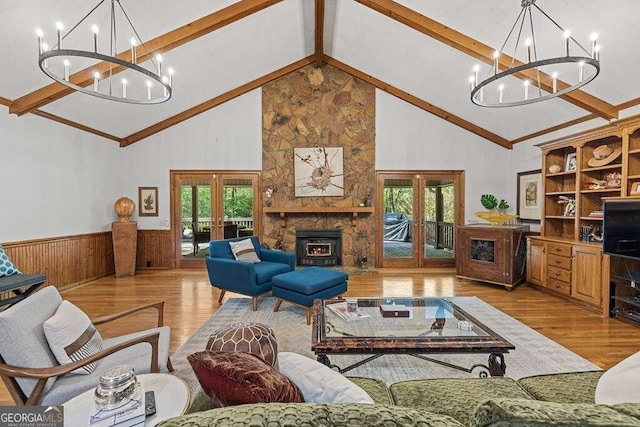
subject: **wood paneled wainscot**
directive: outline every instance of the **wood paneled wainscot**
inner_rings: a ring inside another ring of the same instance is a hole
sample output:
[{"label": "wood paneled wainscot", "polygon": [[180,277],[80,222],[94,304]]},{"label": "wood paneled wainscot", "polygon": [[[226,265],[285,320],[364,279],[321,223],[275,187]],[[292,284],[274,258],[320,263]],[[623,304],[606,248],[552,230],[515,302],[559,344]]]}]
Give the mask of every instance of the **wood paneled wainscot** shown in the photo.
[{"label": "wood paneled wainscot", "polygon": [[595,243],[583,242],[572,242],[537,236],[528,237],[527,264],[527,282],[593,310],[600,312],[604,316],[608,316],[609,306],[609,257],[603,255],[601,246]]},{"label": "wood paneled wainscot", "polygon": [[15,265],[25,274],[41,273],[47,276],[47,285],[52,285],[61,290],[69,289],[99,278],[114,272],[114,263],[112,239],[111,231],[94,233],[5,243],[2,244],[7,254]]}]

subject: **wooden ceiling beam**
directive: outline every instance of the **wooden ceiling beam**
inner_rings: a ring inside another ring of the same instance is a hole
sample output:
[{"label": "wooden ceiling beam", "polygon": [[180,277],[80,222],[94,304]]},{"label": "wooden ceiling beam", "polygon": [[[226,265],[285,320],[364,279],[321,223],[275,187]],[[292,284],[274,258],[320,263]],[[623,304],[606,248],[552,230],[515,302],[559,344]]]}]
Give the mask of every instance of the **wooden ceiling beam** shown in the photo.
[{"label": "wooden ceiling beam", "polygon": [[51,120],[95,135],[118,142],[120,145],[123,139],[115,136],[90,127],[81,124],[61,117],[38,109],[30,111],[31,114]]},{"label": "wooden ceiling beam", "polygon": [[191,118],[253,90],[261,87],[269,82],[310,64],[313,64],[315,60],[315,55],[312,55],[252,81],[186,110],[180,113],[122,139],[121,147],[125,147],[159,132]]},{"label": "wooden ceiling beam", "polygon": [[544,135],[553,132],[587,121],[595,119],[599,117],[598,115],[592,113],[587,115],[574,119],[570,121],[566,122],[529,134],[516,139],[512,140],[512,144],[516,144],[524,141]]},{"label": "wooden ceiling beam", "polygon": [[[564,123],[559,124],[521,137],[510,141],[514,144],[522,142],[533,138],[559,130],[590,120],[600,117],[595,114],[589,114]],[[618,111],[622,111],[624,110],[640,104],[640,96],[639,98],[635,98],[617,105],[615,106]]]},{"label": "wooden ceiling beam", "polygon": [[362,72],[329,56],[325,55],[324,62],[373,85],[373,86],[405,101],[451,123],[479,136],[497,144],[505,148],[512,149],[512,145],[510,141],[483,128],[465,120],[438,107],[414,96],[391,85]]},{"label": "wooden ceiling beam", "polygon": [[326,0],[315,0],[315,67],[318,68],[322,66],[323,54],[324,30],[325,1]]},{"label": "wooden ceiling beam", "polygon": [[[243,0],[229,6],[153,39],[145,43],[146,50],[140,49],[137,59],[139,64],[152,58],[158,53],[165,53],[189,42],[212,32],[282,1],[283,0]],[[76,91],[59,83],[55,82],[23,96],[13,101],[8,112],[14,114],[21,115],[32,110],[44,106]],[[79,86],[85,87],[93,83],[93,73],[97,71],[102,74],[109,72],[116,74],[125,70],[123,66],[114,66],[110,69],[113,64],[106,62],[101,62],[93,66],[70,75],[70,81]],[[121,59],[131,61],[131,51],[127,50],[116,55]]]},{"label": "wooden ceiling beam", "polygon": [[[357,2],[451,47],[488,64],[493,64],[493,53],[495,49],[413,10],[397,3],[392,0],[356,0]],[[604,101],[581,90],[575,90],[560,97],[566,101],[583,109],[608,120],[618,118],[618,111],[616,107]],[[523,63],[503,53],[500,57],[500,69],[504,70],[508,68],[523,65]],[[547,92],[552,92],[552,77],[545,73],[539,72],[540,87]],[[530,69],[512,75],[523,80],[528,79],[535,83],[539,80],[535,69]],[[565,82],[557,81],[557,91],[570,86]]]},{"label": "wooden ceiling beam", "polygon": [[639,104],[640,104],[640,98],[635,98],[620,104],[616,105],[616,109],[617,108],[621,111],[630,108]]},{"label": "wooden ceiling beam", "polygon": [[[64,118],[36,109],[29,112],[35,115],[41,117],[75,128],[108,139],[121,143],[121,138],[112,135],[98,130]],[[13,103],[10,99],[0,96],[0,104],[8,107]]]}]

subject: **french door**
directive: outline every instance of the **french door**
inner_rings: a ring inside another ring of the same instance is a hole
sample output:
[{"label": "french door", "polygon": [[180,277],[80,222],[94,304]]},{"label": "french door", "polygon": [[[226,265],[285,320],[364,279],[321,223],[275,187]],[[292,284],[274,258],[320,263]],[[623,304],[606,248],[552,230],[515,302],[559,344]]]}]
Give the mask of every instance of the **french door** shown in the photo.
[{"label": "french door", "polygon": [[454,239],[456,226],[463,224],[464,218],[464,171],[407,171],[405,172],[377,172],[376,211],[380,213],[378,217],[377,232],[376,265],[383,267],[411,268],[416,267],[455,267]]},{"label": "french door", "polygon": [[171,171],[171,186],[172,226],[177,268],[191,268],[204,266],[204,260],[209,254],[209,241],[242,236],[251,236],[261,231],[259,192],[260,172],[202,171]]}]

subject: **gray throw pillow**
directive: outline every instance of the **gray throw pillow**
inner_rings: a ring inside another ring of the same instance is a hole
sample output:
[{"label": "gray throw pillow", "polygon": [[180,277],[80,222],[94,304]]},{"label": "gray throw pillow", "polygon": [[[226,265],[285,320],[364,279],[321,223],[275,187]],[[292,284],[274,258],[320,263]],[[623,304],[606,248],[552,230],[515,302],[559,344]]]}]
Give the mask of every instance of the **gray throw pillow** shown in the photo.
[{"label": "gray throw pillow", "polygon": [[[53,354],[61,365],[68,364],[88,357],[99,352],[103,349],[101,336],[91,321],[85,313],[73,304],[67,301],[63,301],[53,317],[44,322],[44,333]],[[69,374],[90,375],[97,366],[98,362],[93,362],[75,370]]]}]

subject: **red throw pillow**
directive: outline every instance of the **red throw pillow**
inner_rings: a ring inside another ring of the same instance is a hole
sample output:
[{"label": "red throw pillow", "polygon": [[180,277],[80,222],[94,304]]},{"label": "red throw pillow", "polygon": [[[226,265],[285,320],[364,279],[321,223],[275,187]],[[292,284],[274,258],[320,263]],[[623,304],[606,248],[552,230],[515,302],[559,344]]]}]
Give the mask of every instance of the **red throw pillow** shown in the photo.
[{"label": "red throw pillow", "polygon": [[189,355],[188,360],[191,365],[198,380],[206,394],[219,406],[224,406],[245,404],[278,402],[283,403],[298,403],[304,401],[301,394],[295,385],[286,377],[255,355],[241,352],[221,352],[203,351]]}]

